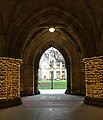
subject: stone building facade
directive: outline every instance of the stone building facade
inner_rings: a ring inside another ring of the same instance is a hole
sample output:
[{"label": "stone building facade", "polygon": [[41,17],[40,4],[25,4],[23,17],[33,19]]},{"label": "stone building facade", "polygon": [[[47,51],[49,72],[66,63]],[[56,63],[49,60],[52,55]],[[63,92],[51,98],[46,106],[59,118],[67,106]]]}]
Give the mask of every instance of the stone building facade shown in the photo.
[{"label": "stone building facade", "polygon": [[67,76],[66,74],[65,61],[63,57],[60,52],[56,49],[51,47],[50,49],[49,47],[49,49],[45,51],[40,60],[39,67],[38,81],[39,80],[50,80],[53,76],[53,80],[66,80],[66,76]]}]

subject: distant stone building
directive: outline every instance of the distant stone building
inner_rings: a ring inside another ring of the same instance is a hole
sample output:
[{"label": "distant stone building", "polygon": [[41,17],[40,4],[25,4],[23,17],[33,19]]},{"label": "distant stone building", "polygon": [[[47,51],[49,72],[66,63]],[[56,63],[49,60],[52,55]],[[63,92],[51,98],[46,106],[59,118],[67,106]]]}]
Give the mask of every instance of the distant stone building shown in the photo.
[{"label": "distant stone building", "polygon": [[39,64],[39,80],[50,79],[59,80],[59,79],[63,80],[66,79],[67,74],[66,76],[66,74],[65,61],[61,53],[56,49],[52,47],[47,50],[45,52],[42,56]]}]

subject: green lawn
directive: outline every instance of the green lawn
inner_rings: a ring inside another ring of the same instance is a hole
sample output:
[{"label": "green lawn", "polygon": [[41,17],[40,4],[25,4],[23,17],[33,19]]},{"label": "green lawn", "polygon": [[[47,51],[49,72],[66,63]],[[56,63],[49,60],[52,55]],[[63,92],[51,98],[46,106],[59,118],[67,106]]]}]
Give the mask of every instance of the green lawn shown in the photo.
[{"label": "green lawn", "polygon": [[[53,86],[53,89],[66,89],[67,87],[67,81],[65,80],[53,80],[53,82],[51,80],[39,80],[38,87],[40,89],[51,89],[52,87]],[[51,84],[53,83],[53,85]]]}]

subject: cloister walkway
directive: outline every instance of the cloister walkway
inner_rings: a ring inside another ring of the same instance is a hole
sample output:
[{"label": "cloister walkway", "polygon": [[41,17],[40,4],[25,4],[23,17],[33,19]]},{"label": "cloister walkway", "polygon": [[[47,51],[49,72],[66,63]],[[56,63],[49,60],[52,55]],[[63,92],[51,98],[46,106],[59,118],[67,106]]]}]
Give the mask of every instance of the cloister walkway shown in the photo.
[{"label": "cloister walkway", "polygon": [[83,103],[83,98],[85,97],[79,96],[70,95],[59,93],[51,94],[49,90],[48,92],[50,93],[45,94],[42,90],[42,94],[31,96],[26,97],[22,97],[23,103],[22,105],[14,107],[4,109],[0,109],[0,118],[3,118],[0,120],[103,120],[103,108],[98,107],[94,106],[87,105]]}]

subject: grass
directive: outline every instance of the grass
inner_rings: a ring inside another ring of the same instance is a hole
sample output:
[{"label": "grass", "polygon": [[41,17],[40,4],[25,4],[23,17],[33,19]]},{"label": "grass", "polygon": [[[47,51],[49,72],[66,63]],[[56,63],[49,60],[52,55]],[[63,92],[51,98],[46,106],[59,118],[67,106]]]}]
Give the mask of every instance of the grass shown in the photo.
[{"label": "grass", "polygon": [[[67,87],[67,81],[65,80],[53,80],[53,89],[66,89]],[[39,89],[51,89],[52,87],[52,81],[50,80],[39,80],[39,84],[38,85]]]}]

